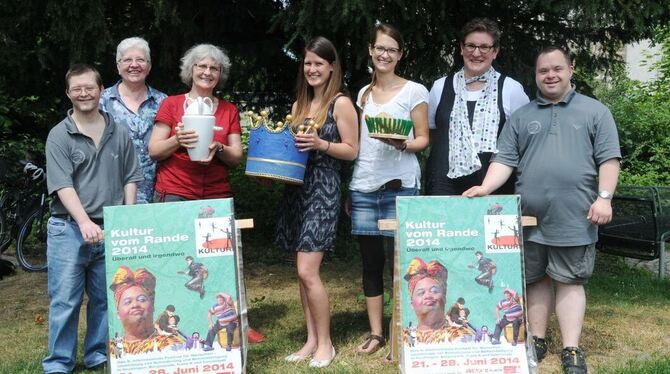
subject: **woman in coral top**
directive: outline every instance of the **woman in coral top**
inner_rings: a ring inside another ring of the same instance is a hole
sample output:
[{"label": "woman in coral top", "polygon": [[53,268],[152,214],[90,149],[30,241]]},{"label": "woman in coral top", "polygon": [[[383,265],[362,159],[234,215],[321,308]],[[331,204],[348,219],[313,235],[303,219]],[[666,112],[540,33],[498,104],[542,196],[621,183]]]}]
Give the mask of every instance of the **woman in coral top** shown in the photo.
[{"label": "woman in coral top", "polygon": [[[200,44],[189,49],[181,59],[180,76],[183,82],[191,87],[190,91],[184,94],[170,96],[163,101],[156,115],[154,128],[149,145],[150,156],[159,162],[156,179],[154,202],[164,202],[231,197],[232,192],[228,175],[228,167],[235,167],[240,163],[242,156],[239,116],[236,105],[213,96],[215,89],[223,86],[228,78],[230,69],[230,60],[223,50],[211,44]],[[186,150],[193,147],[198,137],[194,130],[183,129],[181,122],[184,111],[184,103],[187,98],[194,99],[198,97],[207,97],[212,100],[216,127],[221,127],[222,131],[215,131],[213,141],[209,148],[209,156],[201,161],[191,161]]]}]

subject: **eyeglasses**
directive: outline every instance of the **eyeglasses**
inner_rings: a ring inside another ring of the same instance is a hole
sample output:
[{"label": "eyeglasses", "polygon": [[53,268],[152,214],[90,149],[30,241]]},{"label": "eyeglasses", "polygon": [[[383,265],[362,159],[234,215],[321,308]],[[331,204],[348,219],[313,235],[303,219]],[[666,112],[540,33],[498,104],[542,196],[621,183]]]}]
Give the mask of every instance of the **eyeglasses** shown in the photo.
[{"label": "eyeglasses", "polygon": [[122,65],[130,65],[133,63],[135,63],[139,65],[143,65],[147,64],[148,61],[146,59],[142,58],[124,58],[117,63],[120,63]]},{"label": "eyeglasses", "polygon": [[382,55],[386,53],[390,56],[397,56],[400,51],[400,49],[391,47],[392,48],[387,48],[383,46],[378,45],[374,45],[373,48],[376,54],[378,55]]},{"label": "eyeglasses", "polygon": [[205,64],[194,64],[194,66],[197,71],[204,72],[208,70],[209,69],[211,73],[213,73],[215,74],[220,72],[220,68],[216,66],[213,66]]},{"label": "eyeglasses", "polygon": [[87,94],[87,95],[95,92],[100,88],[96,86],[87,86],[85,87],[73,87],[68,90],[69,93],[75,95],[80,95],[83,93]]},{"label": "eyeglasses", "polygon": [[464,46],[465,51],[469,53],[473,53],[477,48],[482,54],[486,54],[488,53],[493,49],[496,47],[493,45],[478,45],[470,43],[465,43]]}]

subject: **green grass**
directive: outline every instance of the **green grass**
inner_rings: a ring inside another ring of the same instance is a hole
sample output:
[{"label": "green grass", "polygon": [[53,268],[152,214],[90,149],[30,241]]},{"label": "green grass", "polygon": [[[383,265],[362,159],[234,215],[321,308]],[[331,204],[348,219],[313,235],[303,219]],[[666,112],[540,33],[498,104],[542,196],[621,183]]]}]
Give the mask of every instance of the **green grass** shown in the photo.
[{"label": "green grass", "polygon": [[[659,373],[670,373],[670,281],[657,281],[654,275],[643,270],[629,268],[618,258],[600,254],[594,277],[587,287],[588,303],[582,343],[591,372],[608,374]],[[307,363],[291,364],[283,362],[283,357],[299,348],[305,337],[302,312],[299,300],[295,271],[290,264],[266,264],[251,261],[246,263],[245,277],[249,303],[249,319],[251,326],[266,335],[266,342],[249,346],[248,373],[308,373]],[[41,360],[46,353],[47,325],[39,322],[39,316],[47,316],[48,303],[45,274],[20,273],[0,281],[0,336],[4,337],[0,349],[0,374],[41,373]],[[361,356],[354,353],[355,348],[367,334],[367,319],[360,289],[360,267],[356,258],[347,260],[334,258],[322,266],[322,275],[331,298],[333,341],[338,353],[333,365],[320,372],[329,373],[397,373],[397,368],[381,361],[388,351],[384,349],[371,356]],[[549,355],[540,366],[540,373],[558,373],[560,368],[558,354],[561,348],[557,324],[554,317],[551,322],[549,332]],[[76,373],[94,373],[80,368]],[[80,335],[85,329],[82,321]]]},{"label": "green grass", "polygon": [[670,372],[670,358],[668,357],[654,359],[650,358],[645,360],[630,361],[623,367],[613,369],[605,368],[599,370],[599,373],[606,374],[666,374]]}]

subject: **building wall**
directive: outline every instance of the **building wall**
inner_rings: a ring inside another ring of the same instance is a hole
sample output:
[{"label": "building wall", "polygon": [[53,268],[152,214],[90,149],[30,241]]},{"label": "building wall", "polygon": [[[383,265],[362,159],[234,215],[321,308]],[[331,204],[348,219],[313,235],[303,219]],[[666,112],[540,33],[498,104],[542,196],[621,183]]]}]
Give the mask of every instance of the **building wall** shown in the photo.
[{"label": "building wall", "polygon": [[[660,50],[660,46],[651,46],[650,41],[645,40],[638,43],[630,44],[626,45],[624,51],[624,57],[626,64],[626,73],[629,78],[645,82],[655,79],[657,76],[657,72],[653,71],[649,71],[649,64],[660,60],[659,54]],[[649,62],[645,65],[642,64],[645,58]],[[645,57],[650,55],[652,57]]]}]

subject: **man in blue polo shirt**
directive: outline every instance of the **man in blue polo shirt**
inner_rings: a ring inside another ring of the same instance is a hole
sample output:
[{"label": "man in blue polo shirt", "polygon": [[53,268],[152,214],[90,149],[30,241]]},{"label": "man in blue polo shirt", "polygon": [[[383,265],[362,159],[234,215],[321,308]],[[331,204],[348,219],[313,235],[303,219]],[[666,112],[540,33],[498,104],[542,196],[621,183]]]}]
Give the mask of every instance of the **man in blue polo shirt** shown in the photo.
[{"label": "man in blue polo shirt", "polygon": [[127,130],[111,121],[109,116],[98,110],[102,86],[101,76],[95,68],[82,64],[72,65],[66,75],[66,93],[73,106],[66,118],[51,130],[46,142],[47,176],[48,189],[53,198],[48,226],[47,251],[48,264],[49,322],[48,356],[43,360],[44,373],[71,373],[75,366],[79,312],[85,289],[89,300],[87,307],[87,328],[84,344],[84,364],[88,369],[102,366],[107,360],[107,309],[105,283],[105,261],[103,241],[103,206],[135,204],[136,192],[135,182],[142,180],[136,155]]},{"label": "man in blue polo shirt", "polygon": [[[598,225],[609,223],[612,216],[611,199],[616,187],[619,171],[620,150],[616,126],[609,110],[599,101],[577,93],[570,81],[574,70],[568,52],[558,47],[547,47],[539,53],[536,62],[536,83],[539,91],[536,99],[515,112],[499,138],[498,150],[482,184],[465,191],[463,195],[470,197],[488,195],[505,182],[516,167],[516,192],[520,194],[523,214],[538,217],[538,226],[524,229],[524,255],[527,290],[529,328],[534,336],[536,353],[540,361],[546,353],[547,345],[544,340],[547,328],[547,322],[554,306],[560,328],[564,348],[561,357],[564,373],[581,374],[588,372],[582,351],[578,347],[583,323],[586,301],[583,285],[587,282],[593,272]],[[552,283],[557,287],[554,295]]]}]

